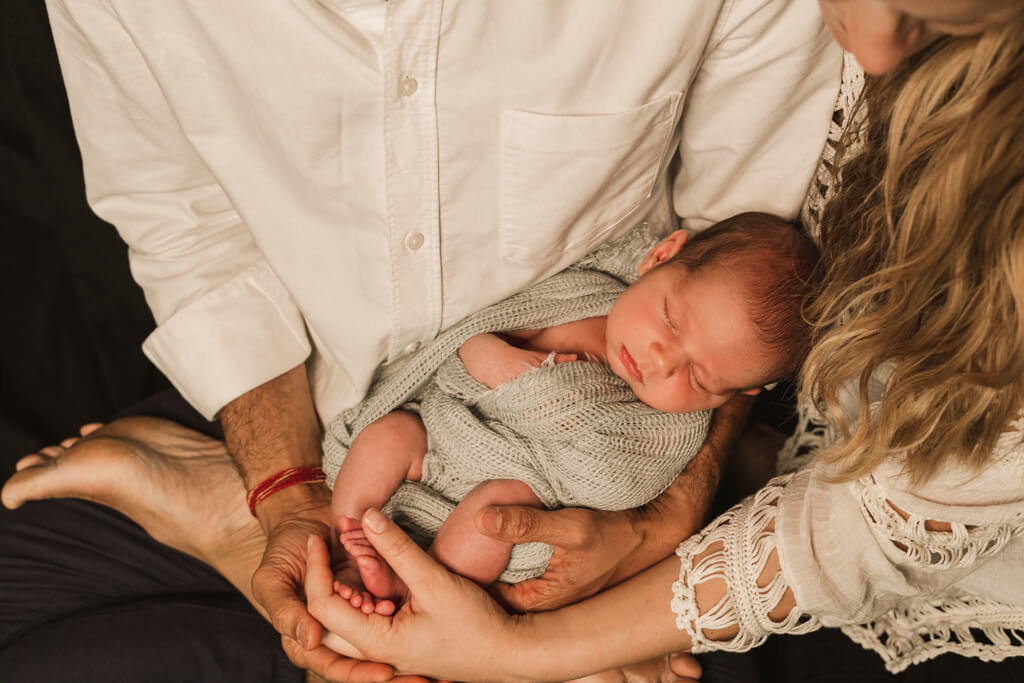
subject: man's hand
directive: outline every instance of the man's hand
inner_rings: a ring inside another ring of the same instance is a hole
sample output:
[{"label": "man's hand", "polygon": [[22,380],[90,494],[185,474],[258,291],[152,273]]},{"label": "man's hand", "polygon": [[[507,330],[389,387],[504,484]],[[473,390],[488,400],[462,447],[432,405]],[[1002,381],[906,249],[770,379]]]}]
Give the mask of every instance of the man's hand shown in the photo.
[{"label": "man's hand", "polygon": [[322,630],[319,623],[308,614],[304,601],[301,597],[306,563],[306,543],[310,535],[317,535],[330,545],[330,495],[325,486],[309,486],[297,485],[281,491],[266,499],[260,510],[261,521],[267,532],[267,545],[261,564],[252,577],[253,594],[258,603],[264,608],[271,623],[284,637],[292,639],[307,650],[319,646]]},{"label": "man's hand", "polygon": [[[331,545],[330,492],[324,483],[293,485],[272,494],[256,506],[256,515],[267,537],[267,544],[261,564],[252,577],[252,595],[256,605],[282,635],[283,648],[295,664],[337,681],[363,682],[389,680],[394,675],[390,666],[346,659],[321,646],[322,626],[308,612],[303,596],[303,583],[305,578],[307,539],[313,534]],[[268,478],[290,467],[320,465],[320,427],[314,409],[304,366],[299,366],[237,398],[219,412],[228,448],[249,491]]]},{"label": "man's hand", "polygon": [[549,610],[581,600],[640,572],[670,555],[677,545],[701,528],[708,514],[722,471],[752,404],[752,397],[739,395],[715,411],[708,437],[703,447],[665,492],[641,509],[613,512],[575,508],[547,511],[515,506],[490,506],[481,510],[476,517],[477,530],[485,535],[511,543],[544,542],[556,547],[544,576],[512,585],[498,584],[493,591],[510,608],[521,612]]},{"label": "man's hand", "polygon": [[262,563],[253,576],[252,585],[255,598],[262,605],[275,628],[282,634],[282,647],[293,663],[318,675],[331,683],[369,683],[394,680],[406,683],[428,683],[426,678],[405,676],[395,678],[393,666],[377,662],[368,662],[342,656],[321,644],[324,635],[322,626],[309,612],[303,595],[306,576],[308,539],[311,535],[323,539],[329,548],[336,546],[330,539],[330,493],[323,484],[314,486],[293,486],[271,496],[259,508],[260,519],[269,527],[267,546]]},{"label": "man's hand", "polygon": [[636,511],[614,512],[577,508],[548,511],[516,506],[491,506],[479,511],[476,520],[477,529],[488,536],[515,543],[542,542],[556,546],[547,570],[543,576],[516,584],[495,584],[493,590],[501,601],[515,611],[547,611],[584,599],[645,569],[652,562],[646,562],[646,553],[640,552],[644,542],[644,534],[638,529]]}]

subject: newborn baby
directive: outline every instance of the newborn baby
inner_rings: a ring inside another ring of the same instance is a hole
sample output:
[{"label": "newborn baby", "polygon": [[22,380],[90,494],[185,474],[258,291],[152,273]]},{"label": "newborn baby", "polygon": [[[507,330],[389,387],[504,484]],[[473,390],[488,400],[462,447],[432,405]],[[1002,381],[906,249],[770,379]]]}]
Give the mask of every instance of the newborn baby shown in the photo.
[{"label": "newborn baby", "polygon": [[[537,543],[518,568],[509,564],[513,546],[478,533],[473,522],[477,511],[486,505],[585,506],[616,510],[641,506],[662,493],[699,449],[706,434],[710,411],[738,393],[757,394],[763,386],[795,371],[809,342],[801,314],[816,256],[812,244],[784,220],[765,214],[746,212],[715,225],[691,238],[681,229],[657,243],[644,233],[628,235],[561,273],[454,326],[421,351],[413,369],[382,377],[362,404],[332,420],[325,444],[325,469],[340,460],[331,507],[347,557],[336,573],[336,591],[366,612],[390,614],[405,596],[405,586],[367,543],[358,522],[367,507],[383,507],[394,496],[391,513],[434,536],[429,552],[453,571],[484,585],[499,579],[514,581],[543,573],[551,549]],[[637,280],[626,288],[620,262],[640,245],[649,246],[635,271]]]}]

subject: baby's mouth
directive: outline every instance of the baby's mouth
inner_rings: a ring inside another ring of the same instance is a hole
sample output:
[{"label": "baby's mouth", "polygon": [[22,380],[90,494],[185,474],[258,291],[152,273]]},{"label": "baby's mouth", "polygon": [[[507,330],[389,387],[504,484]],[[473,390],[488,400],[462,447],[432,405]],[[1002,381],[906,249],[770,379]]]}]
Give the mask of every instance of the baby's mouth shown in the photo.
[{"label": "baby's mouth", "polygon": [[619,357],[622,364],[628,374],[638,382],[643,383],[643,377],[634,359],[624,345],[620,346]]}]

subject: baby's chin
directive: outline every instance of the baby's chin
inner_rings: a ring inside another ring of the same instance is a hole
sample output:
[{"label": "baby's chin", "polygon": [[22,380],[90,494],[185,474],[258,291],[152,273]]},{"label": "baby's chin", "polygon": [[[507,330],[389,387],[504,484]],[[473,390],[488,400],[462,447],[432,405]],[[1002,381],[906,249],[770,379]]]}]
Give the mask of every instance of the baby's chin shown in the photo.
[{"label": "baby's chin", "polygon": [[644,396],[642,391],[637,392],[635,387],[634,392],[639,400],[647,406],[665,413],[672,413],[677,414],[693,412],[702,409],[702,406],[691,405],[675,402],[669,403],[664,401],[654,400],[650,400]]}]

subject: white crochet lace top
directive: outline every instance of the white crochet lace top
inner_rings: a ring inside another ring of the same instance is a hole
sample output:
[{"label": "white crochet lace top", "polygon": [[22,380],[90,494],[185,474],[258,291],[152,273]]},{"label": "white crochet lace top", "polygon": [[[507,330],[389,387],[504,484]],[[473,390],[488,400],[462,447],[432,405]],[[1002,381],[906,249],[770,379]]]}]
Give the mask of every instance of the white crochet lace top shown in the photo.
[{"label": "white crochet lace top", "polygon": [[[743,651],[761,644],[770,633],[803,634],[824,626],[840,627],[851,639],[880,654],[891,673],[947,652],[995,661],[1024,652],[1024,417],[1001,440],[993,463],[980,474],[950,469],[916,489],[901,474],[898,462],[887,465],[856,481],[834,483],[827,468],[813,459],[814,450],[835,438],[812,408],[801,406],[799,426],[780,454],[782,472],[790,469],[678,547],[681,568],[671,604],[679,628],[691,635],[694,652],[717,650]],[[831,141],[836,140],[863,79],[851,58],[847,65]],[[699,613],[692,587],[710,579],[724,580],[730,589],[717,604]],[[804,210],[804,220],[813,227],[827,194],[827,173],[823,171]],[[768,617],[787,589],[792,590],[797,606],[778,622]],[[775,550],[782,569],[758,586],[758,578]],[[710,641],[705,630],[738,627],[738,633],[727,641]],[[872,401],[881,395],[885,380],[882,374],[870,386]],[[925,521],[947,522],[951,531],[930,531]],[[823,154],[823,166],[832,163],[832,146]]]}]

